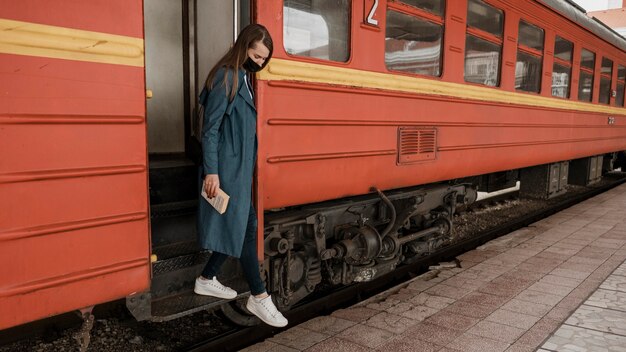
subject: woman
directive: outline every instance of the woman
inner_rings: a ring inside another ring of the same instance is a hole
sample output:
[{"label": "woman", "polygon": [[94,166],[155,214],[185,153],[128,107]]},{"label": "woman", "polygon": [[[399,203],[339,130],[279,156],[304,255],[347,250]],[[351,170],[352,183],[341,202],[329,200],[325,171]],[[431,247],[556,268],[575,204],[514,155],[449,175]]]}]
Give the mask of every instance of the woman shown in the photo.
[{"label": "woman", "polygon": [[257,152],[256,129],[256,115],[249,75],[264,68],[272,56],[273,42],[266,28],[258,24],[252,24],[243,29],[234,45],[209,73],[207,84],[200,97],[200,103],[205,107],[202,127],[203,173],[203,185],[208,197],[215,197],[219,187],[231,197],[225,213],[220,215],[212,206],[201,197],[198,216],[199,238],[202,247],[213,252],[200,277],[196,279],[194,293],[228,299],[238,296],[235,291],[221,284],[215,277],[228,256],[239,257],[251,294],[247,302],[247,309],[267,324],[278,327],[286,326],[288,322],[275,306],[267,293],[260,275],[258,258],[256,252],[257,219],[251,198],[253,171]]}]

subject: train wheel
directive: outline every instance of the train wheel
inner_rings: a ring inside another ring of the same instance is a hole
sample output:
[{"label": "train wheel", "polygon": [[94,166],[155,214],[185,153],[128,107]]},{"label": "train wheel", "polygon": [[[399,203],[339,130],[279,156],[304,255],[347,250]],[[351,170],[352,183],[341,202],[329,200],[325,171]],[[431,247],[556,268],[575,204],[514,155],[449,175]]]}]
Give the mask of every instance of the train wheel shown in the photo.
[{"label": "train wheel", "polygon": [[260,319],[248,312],[245,306],[247,301],[247,297],[233,301],[231,301],[222,305],[221,308],[222,313],[231,321],[236,324],[242,326],[254,326],[260,324]]}]

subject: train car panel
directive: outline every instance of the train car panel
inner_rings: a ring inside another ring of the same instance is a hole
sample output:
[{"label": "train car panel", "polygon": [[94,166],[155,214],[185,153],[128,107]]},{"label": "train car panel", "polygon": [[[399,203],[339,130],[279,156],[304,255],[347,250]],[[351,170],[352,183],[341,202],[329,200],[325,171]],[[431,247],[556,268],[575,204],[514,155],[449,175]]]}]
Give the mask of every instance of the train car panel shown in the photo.
[{"label": "train car panel", "polygon": [[52,7],[36,1],[0,2],[0,76],[3,82],[0,97],[0,199],[9,200],[0,203],[0,309],[0,329],[56,314],[116,299],[147,288],[150,280],[150,246],[148,222],[146,139],[142,1],[67,1]]}]

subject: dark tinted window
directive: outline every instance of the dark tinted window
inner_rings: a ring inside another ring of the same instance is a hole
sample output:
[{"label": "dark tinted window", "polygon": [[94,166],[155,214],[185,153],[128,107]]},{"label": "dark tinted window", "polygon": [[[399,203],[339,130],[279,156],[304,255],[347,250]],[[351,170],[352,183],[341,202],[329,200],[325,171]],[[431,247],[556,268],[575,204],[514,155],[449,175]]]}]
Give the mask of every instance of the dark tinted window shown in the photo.
[{"label": "dark tinted window", "polygon": [[611,79],[609,79],[603,76],[600,80],[600,82],[599,103],[605,104],[609,104],[610,102],[611,86]]},{"label": "dark tinted window", "polygon": [[623,83],[618,83],[617,86],[617,92],[616,101],[616,105],[619,106],[623,107],[624,106],[625,84]]},{"label": "dark tinted window", "polygon": [[439,76],[441,73],[441,55],[443,28],[442,26],[413,16],[403,14],[388,9],[387,16],[385,50],[385,60],[387,68],[391,70],[402,71],[424,75]]},{"label": "dark tinted window", "polygon": [[501,45],[495,44],[476,37],[471,35],[467,35],[466,40],[465,73],[465,81],[491,86],[499,86],[499,81],[500,61]]},{"label": "dark tinted window", "polygon": [[515,86],[516,90],[538,93],[540,91],[541,77],[542,57],[537,56],[518,51],[517,58],[516,69]]},{"label": "dark tinted window", "polygon": [[552,78],[552,95],[556,97],[569,98],[570,87],[571,67],[563,66],[555,63],[553,67]]},{"label": "dark tinted window", "polygon": [[501,38],[503,31],[503,11],[493,7],[480,0],[468,0],[468,13],[467,22],[468,26],[476,28],[492,34]]},{"label": "dark tinted window", "polygon": [[610,76],[612,75],[613,61],[604,57],[603,56],[602,63],[601,72],[602,74],[606,74]]},{"label": "dark tinted window", "polygon": [[573,48],[573,43],[562,38],[557,36],[555,43],[554,56],[560,59],[571,62],[572,58]]},{"label": "dark tinted window", "polygon": [[443,18],[444,10],[444,0],[400,0],[398,1],[415,7],[429,12],[437,15]]},{"label": "dark tinted window", "polygon": [[593,76],[594,75],[581,70],[580,74],[578,94],[578,98],[580,101],[591,102],[592,98]]},{"label": "dark tinted window", "polygon": [[593,70],[595,69],[595,53],[585,49],[582,49],[581,56],[581,67],[584,67]]},{"label": "dark tinted window", "polygon": [[544,30],[520,20],[519,29],[519,37],[518,42],[522,45],[539,51],[543,51],[544,37]]},{"label": "dark tinted window", "polygon": [[283,25],[284,48],[290,54],[334,61],[346,62],[349,57],[349,38],[351,1],[347,0],[284,0],[283,15]]},{"label": "dark tinted window", "polygon": [[626,67],[621,65],[618,65],[618,70],[617,74],[618,78],[617,86],[616,105],[619,106],[624,106],[626,78]]},{"label": "dark tinted window", "polygon": [[609,104],[610,102],[611,91],[612,79],[612,75],[613,61],[604,57],[603,56],[602,60],[600,83],[599,102],[605,104]]}]

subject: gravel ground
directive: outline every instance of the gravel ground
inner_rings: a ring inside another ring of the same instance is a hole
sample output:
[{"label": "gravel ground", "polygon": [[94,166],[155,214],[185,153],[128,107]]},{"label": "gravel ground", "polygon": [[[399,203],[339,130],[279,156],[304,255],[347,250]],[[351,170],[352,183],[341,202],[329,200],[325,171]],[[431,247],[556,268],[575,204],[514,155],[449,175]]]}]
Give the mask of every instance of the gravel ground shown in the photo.
[{"label": "gravel ground", "polygon": [[[99,318],[97,314],[91,336],[88,352],[113,351],[136,352],[143,351],[177,351],[196,342],[232,329],[232,325],[215,313],[200,312],[190,316],[163,323],[137,323],[127,314],[118,314],[119,317]],[[549,200],[517,199],[506,200],[471,208],[455,216],[453,234],[458,239],[466,237],[546,206],[554,202],[559,202],[569,197],[574,197],[587,189],[583,187],[569,186],[568,194]],[[44,352],[49,351],[62,352],[79,351],[78,344],[74,337],[80,327],[74,327],[62,331],[48,330],[34,338],[19,341],[0,347],[0,352]],[[610,181],[602,181],[593,187],[599,186]]]},{"label": "gravel ground", "polygon": [[[138,323],[131,317],[98,319],[97,315],[91,334],[91,340],[88,351],[92,352],[109,351],[139,352],[168,351],[177,351],[196,342],[221,333],[233,327],[220,316],[205,311],[194,314],[184,318],[162,323]],[[0,348],[0,352],[45,352],[49,351],[62,352],[79,351],[79,345],[74,336],[80,329],[76,327],[62,331],[46,330],[40,337],[22,340]]]}]

